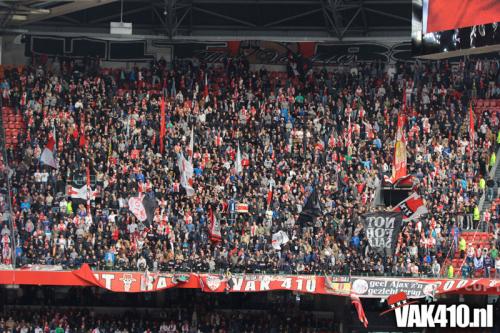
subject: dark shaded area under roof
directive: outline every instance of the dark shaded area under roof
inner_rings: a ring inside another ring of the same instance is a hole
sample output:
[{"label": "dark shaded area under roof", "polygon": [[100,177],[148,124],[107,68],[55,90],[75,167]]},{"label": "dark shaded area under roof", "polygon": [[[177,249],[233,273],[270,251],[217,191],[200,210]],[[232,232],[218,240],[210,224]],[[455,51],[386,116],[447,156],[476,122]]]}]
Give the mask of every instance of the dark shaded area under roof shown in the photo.
[{"label": "dark shaded area under roof", "polygon": [[[392,37],[397,38],[409,38],[411,26],[411,0],[217,0],[123,0],[123,22],[133,22],[134,35],[165,37],[179,40],[186,39],[249,39],[253,37],[274,39],[329,40],[338,40],[352,38]],[[3,33],[35,32],[40,33],[73,33],[108,34],[110,21],[120,21],[122,2],[118,0],[86,0],[70,1],[48,0],[2,0],[0,4],[0,25]]]}]

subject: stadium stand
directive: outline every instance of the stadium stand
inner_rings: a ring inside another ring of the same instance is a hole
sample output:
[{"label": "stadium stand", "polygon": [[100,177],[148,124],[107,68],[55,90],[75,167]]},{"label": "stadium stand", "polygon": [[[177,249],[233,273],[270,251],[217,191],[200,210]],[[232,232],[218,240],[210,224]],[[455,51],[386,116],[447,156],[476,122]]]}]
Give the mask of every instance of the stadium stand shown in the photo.
[{"label": "stadium stand", "polygon": [[289,314],[281,314],[238,312],[209,311],[205,309],[200,309],[189,312],[185,310],[177,309],[165,310],[156,317],[148,314],[141,314],[130,312],[111,314],[97,313],[93,310],[85,309],[66,310],[56,309],[47,310],[25,309],[21,310],[17,309],[10,311],[6,311],[0,318],[0,331],[7,332],[37,333],[42,332],[90,332],[95,333],[99,332],[124,333],[166,333],[229,332],[297,332],[320,332],[324,333],[335,332],[332,322],[328,320],[315,318],[311,316],[303,316],[292,320]]},{"label": "stadium stand", "polygon": [[[11,170],[14,231],[7,221],[2,221],[2,264],[31,265],[59,265],[72,270],[85,262],[98,269],[169,271],[221,271],[244,272],[434,276],[459,273],[458,237],[471,238],[465,233],[479,228],[490,233],[477,233],[479,247],[499,248],[499,239],[492,237],[498,226],[498,213],[485,219],[481,211],[489,173],[495,166],[499,141],[498,114],[500,103],[499,65],[493,60],[466,60],[453,67],[447,61],[396,65],[393,69],[381,64],[358,64],[346,72],[304,71],[291,60],[287,72],[251,71],[245,59],[228,59],[220,68],[179,60],[169,69],[164,61],[153,62],[149,68],[102,69],[97,62],[83,63],[58,58],[33,67],[4,70],[2,115],[7,137],[5,150]],[[413,189],[427,201],[428,217],[405,224],[393,255],[381,256],[371,251],[358,217],[369,210],[380,183],[390,171],[398,113],[405,113],[409,171],[415,178]],[[301,213],[315,197],[322,213],[311,224],[300,220]],[[139,200],[147,211],[143,223],[131,211],[129,204]],[[178,164],[190,160],[193,165],[193,179],[183,179]],[[279,248],[273,247],[272,236],[279,231],[285,231],[290,239]],[[165,128],[162,152],[161,105],[160,96],[165,95]],[[76,192],[88,183],[92,189],[90,204]],[[47,148],[56,160],[56,168],[40,161]],[[474,108],[474,137],[468,128],[470,103]],[[221,225],[220,240],[209,230],[215,219]],[[498,253],[490,251],[483,255],[498,262]],[[484,209],[498,197],[494,192]],[[482,265],[474,270],[480,275]]]}]

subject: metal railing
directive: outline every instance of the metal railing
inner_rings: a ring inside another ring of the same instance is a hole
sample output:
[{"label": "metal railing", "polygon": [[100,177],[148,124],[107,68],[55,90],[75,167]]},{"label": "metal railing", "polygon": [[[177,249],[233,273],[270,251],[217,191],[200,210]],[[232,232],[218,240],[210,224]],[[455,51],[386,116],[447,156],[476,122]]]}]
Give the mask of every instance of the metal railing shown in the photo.
[{"label": "metal railing", "polygon": [[[486,197],[487,191],[485,191],[482,195],[479,201],[478,206],[479,210],[481,213],[483,212],[484,204]],[[492,168],[489,172],[488,174],[488,178],[494,178],[498,165],[500,161],[497,159],[494,166]],[[500,152],[500,146],[496,153],[496,156],[499,156]]]}]

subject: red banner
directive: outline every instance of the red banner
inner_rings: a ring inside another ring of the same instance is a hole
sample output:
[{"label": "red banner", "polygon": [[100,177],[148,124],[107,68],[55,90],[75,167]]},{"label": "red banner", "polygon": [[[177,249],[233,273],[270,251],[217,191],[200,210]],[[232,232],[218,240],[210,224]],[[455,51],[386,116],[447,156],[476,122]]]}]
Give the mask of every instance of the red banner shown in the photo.
[{"label": "red banner", "polygon": [[429,279],[420,279],[420,281],[437,284],[436,294],[456,294],[479,295],[500,295],[500,279],[479,278],[477,279],[464,279],[460,280],[456,279],[439,279],[435,280]]},{"label": "red banner", "polygon": [[[74,271],[5,270],[0,272],[0,284],[7,285],[37,285],[60,286],[97,286],[115,292],[152,292],[172,288],[179,288],[200,289],[205,292],[261,292],[283,290],[305,293],[320,294],[327,294],[337,296],[351,296],[351,281],[367,280],[369,283],[366,288],[380,288],[381,284],[386,285],[395,279],[379,277],[364,278],[356,277],[341,277],[302,275],[274,275],[252,274],[236,274],[229,277],[224,275],[215,274],[181,273],[177,274],[150,272],[92,271],[87,264],[78,270]],[[500,280],[482,278],[464,280],[399,278],[398,288],[403,288],[406,282],[410,288],[414,282],[432,285],[436,295],[449,293],[456,294],[500,295]],[[355,294],[361,297],[377,297],[372,293],[360,293],[358,289],[365,284],[358,283]],[[379,293],[380,297],[385,297]]]},{"label": "red banner", "polygon": [[497,22],[500,17],[500,1],[496,0],[424,0],[424,22],[427,15],[427,33],[432,32],[447,30]]}]

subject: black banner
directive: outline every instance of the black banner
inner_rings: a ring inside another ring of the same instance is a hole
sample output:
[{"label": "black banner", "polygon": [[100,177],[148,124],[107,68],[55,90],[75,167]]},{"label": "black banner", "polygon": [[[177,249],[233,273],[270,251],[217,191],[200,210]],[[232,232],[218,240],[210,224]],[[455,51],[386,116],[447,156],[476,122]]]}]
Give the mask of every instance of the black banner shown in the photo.
[{"label": "black banner", "polygon": [[[154,54],[148,52],[148,44],[146,40],[119,41],[97,39],[85,37],[69,37],[38,35],[26,35],[24,39],[25,45],[25,56],[29,56],[43,54],[50,57],[55,56],[60,56],[76,58],[93,57],[98,57],[102,60],[111,61],[149,61],[154,59]],[[172,46],[164,45],[154,45],[155,49],[169,48]]]},{"label": "black banner", "polygon": [[363,224],[366,236],[372,249],[382,255],[387,253],[386,251],[393,249],[396,245],[398,235],[401,229],[403,216],[400,212],[377,212],[375,213],[364,214],[362,217]]},{"label": "black banner", "polygon": [[[371,63],[378,61],[384,62],[397,61],[405,62],[408,61],[413,61],[411,53],[411,42],[403,42],[394,44],[390,43],[370,42],[355,42],[351,43],[339,42],[332,42],[330,43],[317,43],[315,46],[314,55],[309,59],[313,65],[317,66],[332,65],[350,65],[357,62]],[[291,54],[295,55],[299,54],[301,49],[300,42],[291,42],[287,43],[283,42],[263,41],[241,41],[237,54],[246,58],[250,64],[259,64],[286,65]],[[201,43],[191,42],[185,43],[175,44],[175,57],[180,59],[187,58],[196,57],[205,62],[210,63],[221,63],[226,57],[230,57],[231,50],[226,42],[213,42]]]}]

